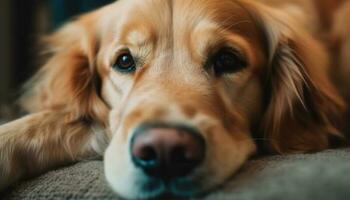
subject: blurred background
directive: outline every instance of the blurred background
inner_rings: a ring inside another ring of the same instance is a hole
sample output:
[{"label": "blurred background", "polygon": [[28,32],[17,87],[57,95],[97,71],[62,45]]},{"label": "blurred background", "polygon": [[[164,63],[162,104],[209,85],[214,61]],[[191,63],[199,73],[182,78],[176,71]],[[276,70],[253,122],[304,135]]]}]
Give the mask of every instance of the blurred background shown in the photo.
[{"label": "blurred background", "polygon": [[69,20],[74,16],[100,7],[113,1],[114,0],[0,0],[0,115],[8,116],[15,115],[13,107],[15,100],[19,97],[21,87],[37,70],[41,63],[39,58],[40,50],[39,40],[41,36],[49,33],[55,30],[65,22]]}]

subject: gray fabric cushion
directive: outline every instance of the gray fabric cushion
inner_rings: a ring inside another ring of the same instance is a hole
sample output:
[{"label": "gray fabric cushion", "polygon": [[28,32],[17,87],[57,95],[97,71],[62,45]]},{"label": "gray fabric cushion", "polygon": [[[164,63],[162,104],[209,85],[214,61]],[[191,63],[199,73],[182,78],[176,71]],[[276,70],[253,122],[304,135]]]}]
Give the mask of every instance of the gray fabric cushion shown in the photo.
[{"label": "gray fabric cushion", "polygon": [[[281,199],[288,200],[302,200],[310,199],[325,200],[350,199],[350,149],[342,150],[330,150],[314,154],[300,155],[274,156],[262,158],[248,162],[236,176],[232,177],[230,181],[221,188],[200,199],[221,200],[229,199],[232,200],[277,200]],[[35,179],[20,184],[13,190],[6,195],[4,199],[14,200],[19,199],[33,199],[37,200],[46,199],[118,199],[108,187],[105,181],[103,170],[103,165],[101,161],[86,161],[64,168],[49,172]]]}]

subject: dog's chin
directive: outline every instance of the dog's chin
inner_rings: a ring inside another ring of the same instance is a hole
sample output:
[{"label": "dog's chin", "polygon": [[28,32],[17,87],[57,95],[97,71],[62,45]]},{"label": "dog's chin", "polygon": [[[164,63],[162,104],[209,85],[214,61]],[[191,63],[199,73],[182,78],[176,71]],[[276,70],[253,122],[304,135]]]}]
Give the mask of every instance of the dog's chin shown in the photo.
[{"label": "dog's chin", "polygon": [[154,178],[150,178],[144,175],[144,176],[124,184],[124,187],[129,187],[128,192],[120,190],[120,187],[114,187],[109,180],[110,185],[114,191],[122,197],[126,199],[174,199],[190,197],[195,197],[199,195],[204,193],[205,189],[201,187],[201,183],[197,181],[192,180],[189,178],[178,178],[171,180],[166,181],[161,179]]},{"label": "dog's chin", "polygon": [[191,180],[186,178],[180,178],[170,181],[159,181],[162,183],[158,185],[158,188],[150,188],[148,185],[151,183],[146,183],[144,189],[145,190],[139,191],[145,194],[153,194],[153,196],[151,195],[145,195],[152,198],[159,199],[164,199],[164,197],[167,197],[167,199],[173,199],[190,197],[194,197],[199,195],[203,193],[204,189],[200,187],[200,183]]}]

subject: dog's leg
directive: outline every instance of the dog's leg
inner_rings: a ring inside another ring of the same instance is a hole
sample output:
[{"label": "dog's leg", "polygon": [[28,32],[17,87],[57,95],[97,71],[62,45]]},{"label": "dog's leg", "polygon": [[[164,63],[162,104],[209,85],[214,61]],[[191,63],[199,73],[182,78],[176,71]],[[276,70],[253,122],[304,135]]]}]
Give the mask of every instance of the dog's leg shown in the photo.
[{"label": "dog's leg", "polygon": [[38,113],[29,115],[13,122],[0,126],[0,191],[20,180],[26,178],[40,174],[52,168],[71,163],[87,157],[96,155],[96,142],[97,134],[102,134],[104,133],[94,131],[93,125],[85,121],[71,121],[69,118],[69,113],[52,111],[45,111]]}]

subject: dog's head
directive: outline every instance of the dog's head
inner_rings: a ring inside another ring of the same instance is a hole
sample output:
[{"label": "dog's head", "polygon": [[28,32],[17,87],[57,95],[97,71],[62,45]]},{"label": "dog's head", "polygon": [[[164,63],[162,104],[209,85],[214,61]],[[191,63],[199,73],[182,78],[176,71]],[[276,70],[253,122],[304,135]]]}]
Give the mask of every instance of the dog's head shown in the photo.
[{"label": "dog's head", "polygon": [[51,106],[70,108],[77,118],[82,117],[92,119],[106,125],[111,142],[105,153],[105,169],[107,180],[115,191],[127,198],[150,198],[166,193],[188,196],[197,194],[220,184],[232,175],[256,150],[256,141],[261,141],[263,148],[272,152],[282,153],[315,151],[327,147],[329,135],[337,134],[335,123],[343,104],[329,82],[327,75],[327,57],[320,45],[297,24],[278,11],[252,2],[229,0],[142,0],[122,0],[80,18],[64,27],[50,38],[53,56],[41,72],[41,89],[47,91],[44,97]]}]

